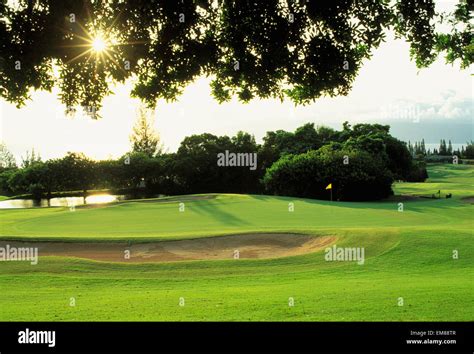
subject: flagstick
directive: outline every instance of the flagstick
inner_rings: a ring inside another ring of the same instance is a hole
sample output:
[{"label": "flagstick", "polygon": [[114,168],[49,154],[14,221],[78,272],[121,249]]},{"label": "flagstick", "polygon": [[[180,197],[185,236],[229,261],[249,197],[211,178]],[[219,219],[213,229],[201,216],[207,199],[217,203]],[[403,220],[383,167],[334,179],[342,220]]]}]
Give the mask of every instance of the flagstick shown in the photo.
[{"label": "flagstick", "polygon": [[331,198],[331,203],[333,201],[332,192],[332,185],[330,190]]}]

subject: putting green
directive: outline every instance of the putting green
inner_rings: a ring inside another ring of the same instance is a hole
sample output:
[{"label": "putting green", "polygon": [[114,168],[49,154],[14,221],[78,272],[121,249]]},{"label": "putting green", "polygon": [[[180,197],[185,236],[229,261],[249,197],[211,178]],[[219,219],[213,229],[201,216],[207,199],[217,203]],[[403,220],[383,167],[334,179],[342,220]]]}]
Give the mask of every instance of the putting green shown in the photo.
[{"label": "putting green", "polygon": [[[270,232],[285,232],[330,233],[335,230],[350,229],[405,228],[430,228],[435,227],[446,228],[453,223],[458,228],[470,228],[472,224],[472,206],[462,201],[461,197],[474,195],[473,181],[473,168],[458,166],[452,169],[454,176],[452,180],[441,182],[439,175],[445,172],[446,167],[442,166],[434,169],[435,178],[429,183],[403,183],[395,187],[396,193],[430,195],[441,189],[443,193],[453,193],[454,199],[419,199],[403,201],[403,212],[399,211],[399,201],[373,202],[358,203],[354,202],[333,202],[305,199],[252,195],[231,195],[227,194],[214,196],[176,197],[163,200],[130,201],[94,207],[77,207],[73,212],[66,208],[9,209],[0,211],[2,224],[0,238],[17,239],[31,238],[45,240],[115,240],[138,241],[190,238],[241,233]],[[184,211],[180,211],[180,202],[184,204]],[[292,213],[290,202],[295,207]]]},{"label": "putting green", "polygon": [[[93,241],[138,242],[187,239],[228,234],[269,233],[295,233],[320,236],[336,236],[337,247],[365,248],[365,262],[361,265],[354,262],[326,261],[324,250],[274,259],[243,259],[188,261],[164,263],[130,263],[99,262],[69,257],[41,257],[37,266],[24,262],[0,262],[0,320],[14,321],[55,320],[146,320],[191,320],[361,321],[372,320],[389,321],[474,321],[474,272],[473,205],[462,199],[474,195],[474,170],[473,166],[429,165],[430,179],[425,183],[403,183],[395,185],[396,194],[431,195],[441,189],[441,194],[452,193],[452,199],[409,198],[391,201],[367,203],[341,203],[267,196],[227,195],[182,197],[143,202],[138,201],[121,203],[100,207],[76,208],[75,213],[63,208],[0,211],[1,226],[0,241],[13,240]],[[184,212],[179,211],[179,201],[184,202]],[[288,208],[290,202],[295,204],[293,213]]]}]

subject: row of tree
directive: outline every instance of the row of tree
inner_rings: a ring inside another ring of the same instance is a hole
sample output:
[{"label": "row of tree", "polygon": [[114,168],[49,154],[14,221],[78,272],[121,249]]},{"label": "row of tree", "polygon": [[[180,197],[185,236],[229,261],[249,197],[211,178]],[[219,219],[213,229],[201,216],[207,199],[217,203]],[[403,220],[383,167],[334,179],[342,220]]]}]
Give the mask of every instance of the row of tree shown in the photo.
[{"label": "row of tree", "polygon": [[[151,195],[161,194],[170,195],[216,192],[239,193],[263,193],[324,199],[328,197],[323,188],[327,183],[333,183],[335,198],[342,200],[366,200],[383,198],[391,195],[391,185],[394,180],[421,181],[427,177],[426,170],[421,162],[414,161],[406,145],[389,134],[389,126],[377,124],[357,124],[352,127],[346,122],[340,131],[325,127],[315,127],[308,123],[291,132],[281,130],[267,132],[262,144],[257,144],[253,136],[242,131],[233,136],[218,136],[208,133],[185,137],[176,153],[162,153],[159,142],[148,125],[139,119],[132,137],[132,151],[116,160],[94,161],[79,153],[69,153],[63,158],[46,160],[31,159],[20,168],[13,166],[5,166],[1,169],[0,178],[1,193],[11,195],[26,193],[38,198],[43,196],[51,197],[53,192],[80,191],[85,194],[90,190],[109,189],[125,193]],[[257,168],[229,166],[225,167],[217,165],[218,155],[227,151],[233,153],[251,153],[257,155]]]},{"label": "row of tree", "polygon": [[426,150],[424,138],[420,142],[416,142],[412,145],[410,141],[408,143],[408,149],[413,156],[429,156],[433,155],[440,156],[456,156],[459,158],[470,159],[474,159],[474,142],[472,141],[466,143],[466,148],[464,145],[457,149],[454,150],[450,139],[447,144],[445,139],[440,139],[440,144],[438,149],[434,148],[433,150],[427,148]]}]

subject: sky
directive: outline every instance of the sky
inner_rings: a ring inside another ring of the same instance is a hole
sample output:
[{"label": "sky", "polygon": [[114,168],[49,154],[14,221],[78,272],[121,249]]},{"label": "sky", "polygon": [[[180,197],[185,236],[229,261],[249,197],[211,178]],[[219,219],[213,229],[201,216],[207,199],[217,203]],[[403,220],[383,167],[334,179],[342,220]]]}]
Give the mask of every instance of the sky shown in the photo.
[{"label": "sky", "polygon": [[[409,56],[409,46],[405,41],[388,34],[387,40],[373,53],[373,57],[365,62],[348,96],[332,98],[320,98],[310,105],[297,107],[289,100],[282,103],[278,100],[254,100],[246,104],[240,103],[235,99],[227,103],[219,104],[211,97],[209,85],[210,78],[200,78],[186,88],[178,102],[170,103],[159,101],[155,113],[155,128],[159,132],[166,151],[175,152],[185,136],[207,132],[218,135],[233,135],[240,130],[253,134],[259,143],[266,132],[281,129],[291,131],[308,122],[340,129],[343,122],[347,120],[352,124],[367,122],[391,124],[393,134],[403,140],[420,140],[424,138],[427,143],[435,143],[443,138],[457,144],[473,139],[473,69],[460,70],[458,65],[446,64],[442,56],[428,68],[419,70]],[[116,158],[130,150],[129,138],[140,102],[128,96],[132,87],[131,82],[114,88],[114,94],[104,100],[100,120],[93,120],[78,114],[74,118],[64,116],[64,108],[58,100],[58,91],[32,93],[32,98],[25,107],[18,109],[0,98],[0,138],[19,161],[26,151],[33,148],[45,159],[64,156],[68,151],[81,152],[95,159]],[[446,9],[453,4],[449,1],[436,5]]]}]

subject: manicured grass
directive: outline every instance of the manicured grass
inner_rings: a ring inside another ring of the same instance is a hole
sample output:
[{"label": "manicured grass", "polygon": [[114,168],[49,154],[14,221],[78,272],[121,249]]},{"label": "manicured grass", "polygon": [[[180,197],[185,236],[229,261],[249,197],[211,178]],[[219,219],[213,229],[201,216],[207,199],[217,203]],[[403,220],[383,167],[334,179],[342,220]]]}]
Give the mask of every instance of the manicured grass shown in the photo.
[{"label": "manicured grass", "polygon": [[[404,212],[398,212],[398,202],[358,203],[335,203],[298,199],[256,196],[220,195],[213,199],[172,198],[166,202],[128,202],[97,208],[77,208],[75,213],[63,208],[0,211],[2,238],[48,238],[60,240],[86,239],[96,241],[115,239],[140,240],[201,237],[228,233],[284,231],[338,235],[337,246],[364,247],[366,259],[362,266],[352,262],[325,262],[323,252],[293,257],[265,260],[233,260],[138,264],[108,263],[69,258],[45,257],[35,266],[20,262],[0,262],[0,320],[79,320],[188,320],[193,321],[212,320],[343,321],[355,320],[406,321],[420,320],[437,321],[474,320],[474,271],[473,206],[460,198],[474,195],[474,168],[470,166],[436,165],[429,167],[430,179],[427,183],[404,183],[394,186],[397,193],[409,194],[453,193],[452,199],[403,201]],[[179,199],[185,202],[185,213],[180,213],[178,209]],[[288,202],[295,202],[295,212],[288,212]],[[69,307],[70,297],[76,298],[76,307]],[[452,259],[453,250],[459,251],[459,259]],[[288,306],[289,297],[294,298],[294,307]],[[184,297],[185,306],[179,306],[179,297]],[[397,306],[401,296],[404,306]]]},{"label": "manicured grass", "polygon": [[[68,208],[14,209],[1,211],[2,227],[0,231],[0,237],[17,238],[112,240],[118,239],[135,241],[202,237],[223,234],[253,232],[333,232],[343,229],[359,229],[432,227],[436,225],[443,228],[454,222],[457,228],[471,228],[472,206],[460,200],[460,196],[466,196],[474,189],[468,183],[470,176],[459,183],[406,183],[396,187],[396,192],[405,193],[420,194],[440,189],[454,194],[455,198],[438,200],[424,199],[403,202],[403,212],[399,212],[398,202],[332,202],[292,198],[252,195],[218,195],[211,199],[172,198],[165,201],[132,201],[96,207],[77,208],[72,213]],[[184,202],[185,212],[179,212],[180,199]],[[295,212],[289,212],[289,203],[294,203]]]}]

